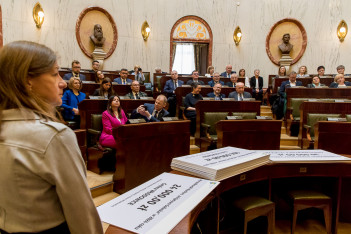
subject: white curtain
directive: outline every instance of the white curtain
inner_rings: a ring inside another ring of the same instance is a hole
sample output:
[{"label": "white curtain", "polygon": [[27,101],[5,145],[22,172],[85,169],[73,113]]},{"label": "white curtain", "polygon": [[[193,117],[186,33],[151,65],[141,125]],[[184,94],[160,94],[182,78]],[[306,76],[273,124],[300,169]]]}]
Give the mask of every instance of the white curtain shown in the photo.
[{"label": "white curtain", "polygon": [[195,71],[195,66],[194,49],[194,45],[192,44],[177,44],[176,47],[176,51],[174,60],[172,70],[176,70],[179,74],[191,74],[194,69]]}]

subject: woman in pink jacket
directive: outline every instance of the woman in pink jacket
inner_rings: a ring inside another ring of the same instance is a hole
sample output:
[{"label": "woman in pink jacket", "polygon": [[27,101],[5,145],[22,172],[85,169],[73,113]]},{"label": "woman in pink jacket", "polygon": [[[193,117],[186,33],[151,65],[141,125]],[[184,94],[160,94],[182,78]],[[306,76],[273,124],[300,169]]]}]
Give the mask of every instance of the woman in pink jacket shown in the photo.
[{"label": "woman in pink jacket", "polygon": [[120,103],[120,99],[119,96],[111,96],[108,101],[107,110],[102,113],[102,116],[103,130],[99,140],[101,146],[106,147],[115,148],[116,150],[116,143],[112,134],[112,129],[121,125],[125,124],[128,120],[124,112],[121,107]]}]

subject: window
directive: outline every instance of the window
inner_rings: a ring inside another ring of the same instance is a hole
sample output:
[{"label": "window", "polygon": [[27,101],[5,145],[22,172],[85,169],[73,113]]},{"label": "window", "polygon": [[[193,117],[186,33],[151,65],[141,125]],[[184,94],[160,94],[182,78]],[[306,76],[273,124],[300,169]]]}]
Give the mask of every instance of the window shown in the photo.
[{"label": "window", "polygon": [[172,70],[174,70],[178,71],[178,74],[191,74],[194,69],[195,71],[195,64],[194,49],[194,45],[190,43],[177,43],[176,45],[174,62],[172,68]]}]

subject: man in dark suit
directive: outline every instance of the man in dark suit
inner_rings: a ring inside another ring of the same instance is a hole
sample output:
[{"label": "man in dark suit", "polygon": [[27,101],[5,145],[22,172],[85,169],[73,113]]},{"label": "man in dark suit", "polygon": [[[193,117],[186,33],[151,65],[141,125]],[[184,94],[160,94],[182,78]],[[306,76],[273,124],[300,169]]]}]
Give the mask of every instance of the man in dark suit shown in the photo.
[{"label": "man in dark suit", "polygon": [[218,84],[215,84],[213,88],[213,92],[207,94],[207,96],[215,99],[216,100],[223,100],[224,97],[225,99],[225,94],[222,94],[221,91],[222,85],[220,83],[216,83]]},{"label": "man in dark suit", "polygon": [[209,81],[208,84],[209,85],[212,87],[214,87],[215,84],[220,83],[222,85],[224,85],[224,82],[222,81],[220,81],[220,76],[218,72],[215,72],[213,75],[213,80]]},{"label": "man in dark suit", "polygon": [[130,86],[132,91],[125,96],[129,98],[130,99],[134,99],[136,100],[141,98],[139,97],[147,97],[147,94],[143,92],[140,92],[140,85],[138,81],[137,80],[133,80],[131,86]]},{"label": "man in dark suit", "polygon": [[293,71],[289,74],[289,80],[282,82],[281,87],[280,85],[279,93],[280,97],[284,97],[285,99],[285,94],[286,88],[288,88],[298,86],[303,86],[302,82],[300,81],[296,81],[297,72]]},{"label": "man in dark suit", "polygon": [[228,64],[226,67],[226,71],[220,74],[221,77],[230,78],[231,74],[236,73],[235,71],[232,71],[232,65]]},{"label": "man in dark suit", "polygon": [[263,79],[260,75],[259,77],[260,71],[259,69],[255,69],[254,71],[254,75],[250,80],[250,86],[252,89],[252,95],[256,100],[260,100],[262,103],[263,97]]},{"label": "man in dark suit", "polygon": [[117,83],[123,85],[131,84],[132,82],[132,80],[127,78],[129,73],[128,74],[128,70],[124,68],[122,68],[120,72],[120,78],[116,78],[112,81]]},{"label": "man in dark suit", "polygon": [[69,78],[76,77],[80,78],[81,81],[85,81],[86,79],[86,77],[82,74],[80,74],[81,66],[80,62],[78,60],[74,60],[72,63],[72,72],[70,73],[66,73],[63,77],[64,80],[69,80],[71,79]]},{"label": "man in dark suit", "polygon": [[244,91],[244,83],[240,82],[238,82],[236,86],[236,91],[231,92],[228,97],[229,98],[234,98],[235,101],[243,101],[244,98],[250,98],[252,97],[250,93]]},{"label": "man in dark suit", "polygon": [[183,81],[179,80],[178,79],[178,75],[177,71],[173,70],[171,73],[171,80],[168,80],[165,85],[163,91],[167,94],[169,106],[168,111],[169,109],[170,115],[171,116],[175,116],[176,112],[176,97],[175,92],[176,88],[181,87],[184,83]]},{"label": "man in dark suit", "polygon": [[196,70],[195,69],[192,73],[192,75],[191,75],[193,79],[186,82],[188,83],[185,84],[190,85],[195,82],[199,83],[200,85],[204,85],[204,82],[200,80],[199,79],[199,72]]},{"label": "man in dark suit", "polygon": [[140,106],[132,112],[131,117],[132,119],[139,118],[141,117],[145,119],[146,122],[157,122],[161,121],[163,117],[165,117],[169,116],[169,112],[163,108],[167,107],[166,106],[167,102],[167,98],[163,95],[159,95],[156,99],[155,104],[143,103],[145,104]]},{"label": "man in dark suit", "polygon": [[230,80],[230,81],[225,84],[229,87],[233,87],[235,88],[237,83],[238,77],[239,76],[235,73],[233,73],[232,75],[231,73]]}]

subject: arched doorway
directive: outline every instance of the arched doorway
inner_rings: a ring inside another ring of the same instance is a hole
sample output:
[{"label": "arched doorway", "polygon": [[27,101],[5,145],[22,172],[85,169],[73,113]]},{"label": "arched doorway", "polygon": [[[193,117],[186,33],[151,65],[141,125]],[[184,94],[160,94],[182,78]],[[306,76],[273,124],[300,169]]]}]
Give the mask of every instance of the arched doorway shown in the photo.
[{"label": "arched doorway", "polygon": [[[184,70],[188,71],[191,70],[190,67],[194,67],[194,69],[199,70],[200,74],[204,75],[208,66],[212,65],[212,48],[213,38],[212,31],[206,21],[199,17],[190,15],[180,18],[173,26],[170,35],[170,72],[174,65],[179,66],[177,61],[181,61],[186,63],[187,68]],[[182,54],[176,53],[178,51],[176,50],[184,52]],[[194,59],[191,58],[191,52],[193,55]],[[176,60],[177,64],[173,64]],[[191,62],[191,66],[187,66],[190,64]],[[181,71],[180,73],[185,73]]]}]

